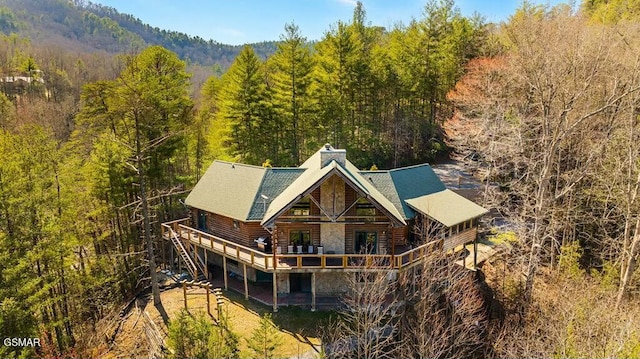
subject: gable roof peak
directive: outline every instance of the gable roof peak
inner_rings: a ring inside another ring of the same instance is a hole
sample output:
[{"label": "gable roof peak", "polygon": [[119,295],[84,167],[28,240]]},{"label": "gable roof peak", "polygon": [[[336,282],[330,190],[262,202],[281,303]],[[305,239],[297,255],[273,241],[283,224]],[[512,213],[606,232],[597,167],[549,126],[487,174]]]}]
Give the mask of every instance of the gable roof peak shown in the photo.
[{"label": "gable roof peak", "polygon": [[293,181],[290,186],[277,196],[270,204],[262,220],[261,224],[265,226],[271,226],[276,218],[288,208],[305,195],[312,191],[333,175],[339,175],[349,185],[364,196],[380,206],[390,217],[400,224],[405,225],[406,223],[402,215],[393,204],[381,193],[375,187],[372,183],[361,175],[356,167],[346,159],[346,149],[335,149],[328,143],[303,163],[299,168],[305,171]]}]

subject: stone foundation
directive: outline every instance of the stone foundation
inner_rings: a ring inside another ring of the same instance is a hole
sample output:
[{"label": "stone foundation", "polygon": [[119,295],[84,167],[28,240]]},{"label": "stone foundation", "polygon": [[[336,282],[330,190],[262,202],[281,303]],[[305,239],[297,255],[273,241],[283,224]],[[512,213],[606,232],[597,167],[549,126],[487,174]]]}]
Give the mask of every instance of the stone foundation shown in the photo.
[{"label": "stone foundation", "polygon": [[316,273],[316,295],[321,296],[329,296],[340,295],[346,293],[348,289],[347,286],[348,284],[346,276],[349,275],[353,275],[353,273],[343,273],[329,272],[327,273]]},{"label": "stone foundation", "polygon": [[277,289],[279,294],[284,293],[290,293],[289,273],[277,273],[276,277],[277,283]]}]

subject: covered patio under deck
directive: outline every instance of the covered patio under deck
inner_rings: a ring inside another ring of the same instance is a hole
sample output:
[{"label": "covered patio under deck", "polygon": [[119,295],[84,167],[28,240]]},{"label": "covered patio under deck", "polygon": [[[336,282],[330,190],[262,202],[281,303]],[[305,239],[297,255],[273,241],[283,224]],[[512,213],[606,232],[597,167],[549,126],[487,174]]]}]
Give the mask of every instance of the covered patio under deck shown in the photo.
[{"label": "covered patio under deck", "polygon": [[[215,287],[222,288],[233,291],[245,296],[244,278],[240,276],[230,276],[226,282],[226,287],[222,268],[216,266],[210,275],[210,281]],[[247,286],[248,294],[245,298],[256,301],[267,306],[274,307],[274,300],[272,283],[257,283],[249,281]],[[312,308],[312,293],[308,292],[294,292],[292,293],[281,293],[277,295],[277,301],[278,307],[296,306]],[[340,297],[336,296],[316,296],[315,309],[322,310],[329,310],[339,308],[342,304]]]}]

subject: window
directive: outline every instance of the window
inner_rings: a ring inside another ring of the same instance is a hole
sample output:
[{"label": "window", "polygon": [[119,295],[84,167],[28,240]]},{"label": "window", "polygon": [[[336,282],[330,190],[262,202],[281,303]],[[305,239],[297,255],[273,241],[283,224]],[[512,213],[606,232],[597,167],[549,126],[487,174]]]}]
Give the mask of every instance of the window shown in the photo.
[{"label": "window", "polygon": [[310,199],[307,197],[303,197],[300,201],[293,205],[289,212],[291,216],[309,216],[310,214]]},{"label": "window", "polygon": [[307,246],[311,245],[311,238],[310,231],[308,230],[296,230],[290,232],[289,239],[290,239],[289,244],[295,246]]},{"label": "window", "polygon": [[462,232],[463,230],[467,230],[475,226],[476,225],[475,222],[477,220],[469,220],[457,225],[459,227],[459,231]]},{"label": "window", "polygon": [[377,232],[360,232],[358,230],[355,234],[355,253],[359,253],[374,254],[376,253],[377,245]]},{"label": "window", "polygon": [[374,205],[370,203],[365,199],[363,198],[359,198],[356,204],[356,215],[360,217],[371,216],[375,216],[376,214],[376,209]]},{"label": "window", "polygon": [[239,221],[235,220],[233,220],[233,227],[235,230],[239,230],[240,226]]}]

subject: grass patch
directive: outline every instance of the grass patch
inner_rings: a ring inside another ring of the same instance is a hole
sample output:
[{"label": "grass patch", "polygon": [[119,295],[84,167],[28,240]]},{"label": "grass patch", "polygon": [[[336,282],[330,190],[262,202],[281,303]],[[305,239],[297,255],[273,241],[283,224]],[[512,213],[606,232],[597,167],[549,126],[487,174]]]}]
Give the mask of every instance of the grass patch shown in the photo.
[{"label": "grass patch", "polygon": [[[308,309],[296,307],[281,307],[277,313],[273,313],[273,321],[279,328],[283,339],[283,343],[278,352],[278,357],[296,357],[312,351],[316,357],[319,354],[314,351],[314,346],[319,346],[322,329],[334,313],[322,311],[312,312]],[[228,313],[233,330],[240,338],[240,358],[251,358],[255,356],[249,349],[246,340],[259,325],[260,318],[264,313],[271,312],[272,308],[255,302],[245,300],[243,295],[231,291],[227,291],[222,293],[226,299],[223,307]],[[169,320],[177,316],[184,304],[182,288],[175,288],[162,293],[162,303]],[[206,297],[204,289],[188,289],[188,308],[191,313],[206,312]],[[146,310],[150,312],[159,326],[164,325],[153,305],[148,305]],[[213,316],[217,318],[217,311],[215,307],[215,301],[212,294],[212,302],[211,307]]]},{"label": "grass patch", "polygon": [[[320,342],[321,329],[331,316],[333,312],[326,312],[322,311],[312,312],[308,309],[296,307],[282,307],[277,313],[273,313],[273,322],[279,327],[283,342],[279,355],[286,357],[298,356],[313,350],[313,346],[318,346]],[[246,339],[250,337],[253,330],[259,326],[260,317],[265,313],[271,312],[271,308],[251,301],[246,301],[242,295],[229,291],[223,294],[229,301],[224,305],[227,311],[234,330],[241,338],[240,346],[242,358],[251,358],[252,354],[247,346]]]}]

